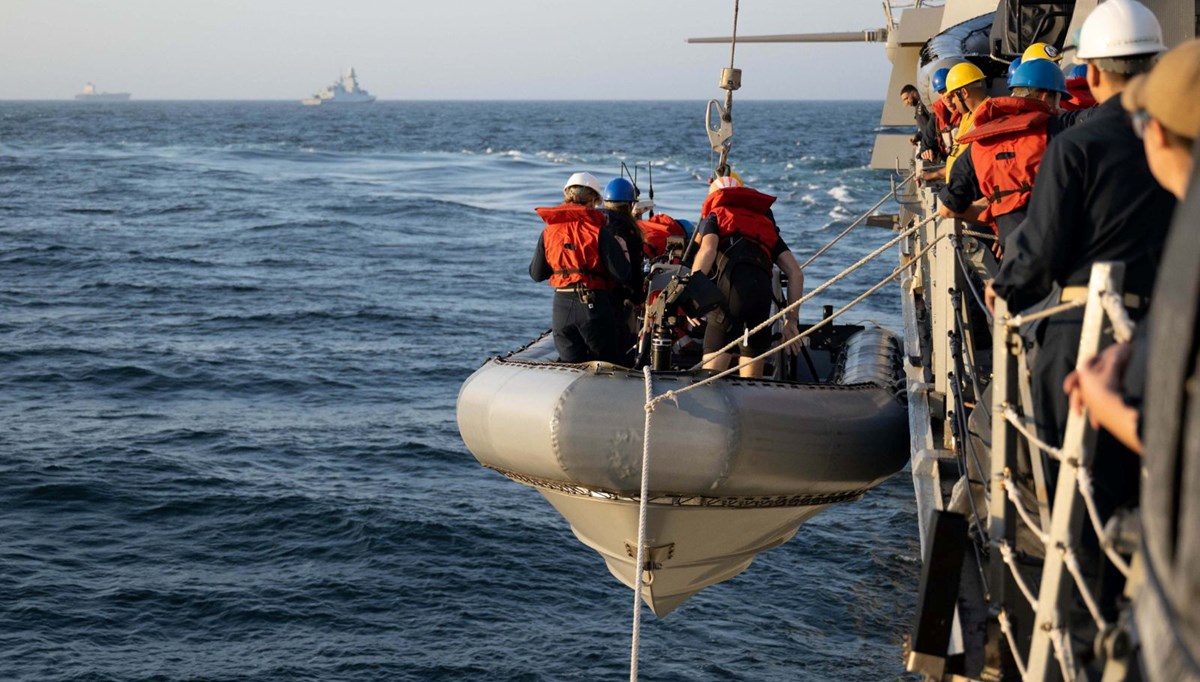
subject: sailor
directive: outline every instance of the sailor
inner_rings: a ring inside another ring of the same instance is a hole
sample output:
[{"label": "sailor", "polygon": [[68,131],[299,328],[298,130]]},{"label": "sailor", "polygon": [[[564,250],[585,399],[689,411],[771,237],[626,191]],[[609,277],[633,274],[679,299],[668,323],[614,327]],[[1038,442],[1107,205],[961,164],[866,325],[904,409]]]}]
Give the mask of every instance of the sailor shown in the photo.
[{"label": "sailor", "polygon": [[645,300],[644,280],[645,272],[644,240],[634,216],[634,207],[637,196],[636,188],[631,181],[622,176],[610,180],[602,190],[603,212],[613,233],[623,245],[629,265],[628,277],[616,291],[617,297],[614,308],[618,344],[626,361],[632,360],[635,345],[638,313]]},{"label": "sailor", "polygon": [[[1062,287],[1061,301],[1075,301],[1085,295],[1092,264],[1098,261],[1124,262],[1126,302],[1135,320],[1144,312],[1175,198],[1161,188],[1150,173],[1142,147],[1121,105],[1120,94],[1131,77],[1148,70],[1163,47],[1159,25],[1152,12],[1134,0],[1110,0],[1099,5],[1083,23],[1077,57],[1088,64],[1088,86],[1101,104],[1087,123],[1061,133],[1046,150],[1030,199],[1027,218],[1005,242],[1005,260],[995,280],[988,287],[985,298],[991,308],[997,295],[1005,298],[1011,311],[1020,311],[1046,297],[1056,283]],[[1038,350],[1032,368],[1035,419],[1044,439],[1052,445],[1060,445],[1068,410],[1061,383],[1075,365],[1083,312],[1081,307],[1049,318],[1037,331]]]},{"label": "sailor", "polygon": [[[780,235],[771,208],[776,198],[743,186],[736,178],[725,176],[713,180],[702,209],[703,220],[695,228],[701,242],[694,261],[693,270],[711,276],[726,297],[726,308],[709,314],[704,341],[704,368],[723,370],[730,364],[731,354],[716,352],[768,318],[773,298],[772,275],[775,264],[788,276],[788,304],[798,301],[803,292],[803,272]],[[752,358],[768,351],[771,339],[770,329],[766,328],[750,336],[739,345],[739,374],[743,377],[762,377],[763,361],[751,362]],[[798,309],[786,315],[783,336],[785,342],[798,335]],[[792,355],[800,350],[793,345],[787,348]]]},{"label": "sailor", "polygon": [[534,281],[548,281],[555,290],[553,309],[553,334],[560,362],[576,363],[594,360],[618,363],[622,360],[617,337],[614,291],[629,279],[629,262],[621,245],[607,224],[605,215],[596,208],[601,199],[601,187],[593,175],[581,172],[571,175],[563,189],[564,202],[556,207],[535,209],[546,225],[538,241],[528,272]]},{"label": "sailor", "polygon": [[1017,56],[1010,64],[1007,70],[1007,84],[1011,90],[1013,77],[1022,62],[1021,58]]},{"label": "sailor", "polygon": [[[1173,49],[1163,56],[1148,75],[1134,78],[1122,94],[1122,105],[1133,118],[1134,130],[1141,137],[1150,170],[1157,182],[1183,203],[1194,173],[1196,140],[1200,135],[1200,109],[1193,104],[1200,99],[1200,40],[1192,40]],[[1161,302],[1156,300],[1147,318],[1139,325],[1131,342],[1115,344],[1083,363],[1081,369],[1070,374],[1063,384],[1073,409],[1087,408],[1093,428],[1104,428],[1131,450],[1140,454],[1143,450],[1141,408],[1148,363],[1149,331],[1161,314]],[[1195,230],[1195,225],[1184,225],[1177,213],[1169,244],[1178,239],[1177,230]],[[1172,287],[1161,276],[1155,290]]]},{"label": "sailor", "polygon": [[658,213],[646,219],[638,219],[637,224],[642,236],[644,255],[648,260],[653,261],[660,258],[665,254],[668,239],[675,236],[687,238],[687,232],[682,222],[677,220],[666,214]]},{"label": "sailor", "polygon": [[1064,110],[1068,111],[1089,109],[1098,105],[1087,84],[1087,67],[1083,64],[1075,64],[1067,75],[1066,82],[1067,88],[1071,95],[1071,99],[1063,101],[1061,105]]},{"label": "sailor", "polygon": [[971,130],[974,124],[974,113],[988,98],[984,74],[981,69],[972,63],[966,62],[953,66],[946,77],[946,88],[951,105],[961,116],[960,123],[954,137],[953,144],[948,154],[945,169],[945,179],[949,181],[951,171],[956,159],[964,153],[966,145],[958,143],[958,138]]},{"label": "sailor", "polygon": [[968,152],[959,157],[948,182],[939,193],[939,214],[992,226],[1002,243],[1022,222],[1035,178],[1049,139],[1063,129],[1065,122],[1055,116],[1061,98],[1069,97],[1063,75],[1056,64],[1043,58],[1023,61],[1010,80],[1012,96],[990,98],[975,111],[973,130],[959,137],[959,143],[968,145]]},{"label": "sailor", "polygon": [[946,78],[950,70],[949,68],[942,68],[935,71],[931,79],[931,87],[938,96],[932,106],[932,111],[936,124],[939,146],[937,159],[941,160],[945,158],[951,147],[952,132],[960,122],[961,114],[951,107],[946,96]]},{"label": "sailor", "polygon": [[923,102],[916,87],[910,83],[901,88],[900,98],[906,105],[914,108],[914,118],[917,125],[917,133],[911,138],[911,142],[918,147],[918,153],[921,158],[927,161],[932,161],[938,149],[936,121],[930,111]]},{"label": "sailor", "polygon": [[1053,45],[1043,42],[1037,42],[1028,46],[1023,53],[1021,57],[1021,63],[1023,63],[1039,59],[1051,61],[1057,63],[1062,57],[1060,50]]}]

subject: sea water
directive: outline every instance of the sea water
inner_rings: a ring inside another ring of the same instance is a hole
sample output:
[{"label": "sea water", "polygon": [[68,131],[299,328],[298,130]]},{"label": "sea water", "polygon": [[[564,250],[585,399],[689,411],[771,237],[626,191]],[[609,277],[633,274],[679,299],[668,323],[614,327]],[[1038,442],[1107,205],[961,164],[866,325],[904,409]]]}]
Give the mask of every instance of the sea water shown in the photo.
[{"label": "sea water", "polygon": [[[541,224],[532,208],[557,204],[567,175],[588,169],[603,181],[636,164],[644,197],[652,187],[661,212],[696,220],[711,166],[701,102],[381,102],[367,107],[307,108],[294,103],[0,103],[0,680],[594,680],[627,678],[633,596],[536,492],[478,466],[458,437],[454,413],[458,386],[485,358],[514,349],[549,327],[551,291],[526,275]],[[890,680],[902,677],[901,644],[914,604],[920,562],[910,481],[901,473],[859,502],[830,508],[735,579],[705,590],[665,620],[643,619],[642,680]],[[888,175],[866,168],[880,104],[859,102],[744,102],[736,105],[732,165],[749,184],[779,197],[774,211],[786,240],[801,261],[889,190]],[[865,226],[807,270],[810,289],[886,240],[890,234]],[[844,303],[892,271],[894,252],[813,301],[802,318],[815,320],[822,304]],[[899,329],[898,295],[890,286],[849,316]]]}]

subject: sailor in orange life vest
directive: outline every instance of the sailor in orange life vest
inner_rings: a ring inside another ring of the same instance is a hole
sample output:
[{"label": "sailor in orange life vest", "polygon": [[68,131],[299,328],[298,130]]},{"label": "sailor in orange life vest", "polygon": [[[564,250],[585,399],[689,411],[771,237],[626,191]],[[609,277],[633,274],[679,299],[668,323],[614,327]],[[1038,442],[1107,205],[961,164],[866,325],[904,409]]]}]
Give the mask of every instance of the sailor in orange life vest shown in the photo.
[{"label": "sailor in orange life vest", "polygon": [[969,145],[952,169],[948,182],[939,192],[940,216],[958,218],[993,227],[1000,238],[1000,246],[1024,219],[1035,178],[1049,139],[1070,124],[1071,120],[1057,115],[1060,98],[1070,98],[1063,75],[1057,64],[1046,59],[1024,60],[1014,73],[1009,85],[1014,96],[989,98],[974,111],[974,128],[958,137],[959,145]]},{"label": "sailor in orange life vest", "polygon": [[[727,368],[731,359],[729,353],[716,353],[720,349],[769,317],[773,293],[771,273],[775,264],[789,276],[788,304],[798,301],[803,292],[803,272],[780,235],[770,208],[776,198],[746,187],[733,177],[718,177],[712,183],[702,209],[703,218],[695,231],[700,243],[692,269],[712,277],[726,297],[726,308],[710,313],[704,340],[704,368],[719,370]],[[748,345],[739,346],[739,374],[743,377],[762,377],[763,361],[751,362],[752,358],[767,351],[770,344],[770,328],[750,336]],[[798,335],[798,310],[786,315],[783,336],[785,342]],[[799,349],[794,345],[787,348],[794,355]]]},{"label": "sailor in orange life vest", "polygon": [[622,362],[615,321],[615,290],[629,278],[629,263],[623,247],[607,225],[606,218],[596,207],[601,199],[601,187],[595,177],[587,173],[574,173],[564,186],[564,203],[556,207],[535,209],[546,225],[539,239],[528,271],[535,282],[548,280],[555,289],[552,324],[554,340],[561,362],[576,363],[596,360],[617,363]]}]

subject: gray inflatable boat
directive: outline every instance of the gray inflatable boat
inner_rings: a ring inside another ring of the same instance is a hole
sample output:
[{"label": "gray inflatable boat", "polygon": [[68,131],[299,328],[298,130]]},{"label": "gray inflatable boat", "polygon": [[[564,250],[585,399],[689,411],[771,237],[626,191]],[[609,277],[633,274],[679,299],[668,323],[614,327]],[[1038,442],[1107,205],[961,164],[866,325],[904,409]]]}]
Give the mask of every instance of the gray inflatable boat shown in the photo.
[{"label": "gray inflatable boat", "polygon": [[[579,539],[602,555],[613,575],[630,587],[641,573],[646,604],[659,616],[667,615],[697,591],[743,572],[758,553],[791,539],[801,523],[831,504],[856,500],[907,463],[907,415],[903,401],[899,345],[893,334],[877,327],[829,326],[816,332],[795,362],[796,381],[724,379],[660,404],[652,420],[647,533],[648,556],[644,572],[636,568],[645,389],[643,373],[604,363],[560,364],[549,334],[513,354],[489,360],[461,386],[456,415],[463,440],[480,463],[518,482],[537,488],[568,521]],[[681,388],[709,376],[708,372],[655,372],[655,394]]]}]

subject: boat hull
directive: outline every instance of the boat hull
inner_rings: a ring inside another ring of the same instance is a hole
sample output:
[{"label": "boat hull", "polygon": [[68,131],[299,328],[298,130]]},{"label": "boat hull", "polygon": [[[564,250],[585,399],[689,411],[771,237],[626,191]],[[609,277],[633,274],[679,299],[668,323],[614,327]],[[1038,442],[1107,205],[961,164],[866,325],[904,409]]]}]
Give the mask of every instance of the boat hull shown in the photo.
[{"label": "boat hull", "polygon": [[[789,540],[803,522],[831,504],[853,500],[904,467],[907,460],[907,419],[904,405],[895,396],[899,359],[894,338],[883,330],[869,330],[845,345],[840,376],[855,383],[800,384],[791,382],[733,379],[718,381],[660,403],[651,416],[647,545],[651,552],[644,598],[658,616],[665,615],[699,590],[743,572],[758,553]],[[579,539],[602,555],[614,577],[633,587],[639,571],[635,564],[645,418],[645,386],[642,374],[602,363],[571,365],[556,363],[552,339],[545,337],[516,354],[490,360],[464,383],[458,399],[458,423],[465,443],[481,464],[538,489],[567,520]],[[707,377],[704,373],[668,372],[654,375],[654,394],[684,388]]]}]

